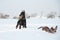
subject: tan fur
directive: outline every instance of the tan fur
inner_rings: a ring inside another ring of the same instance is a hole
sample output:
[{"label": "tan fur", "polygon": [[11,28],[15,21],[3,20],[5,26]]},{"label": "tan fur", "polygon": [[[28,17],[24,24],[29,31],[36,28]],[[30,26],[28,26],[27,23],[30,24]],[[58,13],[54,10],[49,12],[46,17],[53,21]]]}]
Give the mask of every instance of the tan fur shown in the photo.
[{"label": "tan fur", "polygon": [[18,19],[22,19],[23,15],[22,15],[18,17],[20,18]]},{"label": "tan fur", "polygon": [[42,31],[45,31],[51,33],[55,33],[57,29],[57,25],[54,29],[53,27],[50,28],[46,26],[42,26],[37,29],[43,28],[42,29]]}]

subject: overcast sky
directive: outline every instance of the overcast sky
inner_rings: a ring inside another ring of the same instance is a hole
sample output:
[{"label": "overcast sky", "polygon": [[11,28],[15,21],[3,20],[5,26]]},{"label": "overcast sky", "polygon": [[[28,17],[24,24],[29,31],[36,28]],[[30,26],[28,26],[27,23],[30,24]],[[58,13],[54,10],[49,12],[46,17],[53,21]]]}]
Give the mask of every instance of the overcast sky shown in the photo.
[{"label": "overcast sky", "polygon": [[0,0],[0,13],[7,13],[12,15],[13,16],[17,15],[18,17],[20,11],[21,12],[23,10],[27,11],[25,12],[29,14],[34,13],[40,13],[42,11],[45,13],[52,12],[50,11],[57,12],[59,15],[60,11],[59,13],[60,9],[60,0]]}]

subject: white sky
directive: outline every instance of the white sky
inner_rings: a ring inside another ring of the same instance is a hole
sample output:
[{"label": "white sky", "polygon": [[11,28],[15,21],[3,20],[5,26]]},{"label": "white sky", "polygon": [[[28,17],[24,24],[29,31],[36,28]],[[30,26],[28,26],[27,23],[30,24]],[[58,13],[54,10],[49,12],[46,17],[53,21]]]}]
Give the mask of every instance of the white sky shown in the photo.
[{"label": "white sky", "polygon": [[20,11],[21,12],[23,10],[27,11],[25,12],[28,13],[41,13],[42,10],[44,13],[52,12],[51,11],[57,12],[59,15],[60,11],[59,13],[60,9],[60,0],[0,0],[0,13],[8,13],[13,16],[17,15],[18,17]]}]

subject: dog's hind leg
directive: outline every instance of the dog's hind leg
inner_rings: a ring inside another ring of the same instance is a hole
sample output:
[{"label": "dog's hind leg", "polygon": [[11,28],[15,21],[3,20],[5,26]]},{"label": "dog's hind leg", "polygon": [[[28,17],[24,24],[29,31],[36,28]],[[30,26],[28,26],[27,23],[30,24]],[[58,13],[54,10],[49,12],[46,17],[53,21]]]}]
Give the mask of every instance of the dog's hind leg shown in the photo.
[{"label": "dog's hind leg", "polygon": [[23,25],[23,28],[27,28],[26,25]]},{"label": "dog's hind leg", "polygon": [[21,29],[21,25],[20,24],[19,29]]}]

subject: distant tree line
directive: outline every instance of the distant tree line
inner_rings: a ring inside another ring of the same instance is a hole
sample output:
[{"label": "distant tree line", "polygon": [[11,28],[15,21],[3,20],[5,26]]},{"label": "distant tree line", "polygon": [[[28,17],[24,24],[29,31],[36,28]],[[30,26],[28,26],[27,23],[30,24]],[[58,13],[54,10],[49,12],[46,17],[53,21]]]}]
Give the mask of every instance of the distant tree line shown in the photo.
[{"label": "distant tree line", "polygon": [[0,19],[5,19],[9,18],[9,15],[7,14],[0,13]]},{"label": "distant tree line", "polygon": [[[43,12],[39,14],[37,13],[30,14],[26,13],[26,18],[29,18],[27,19],[34,17],[32,18],[39,16],[40,18],[44,17],[42,16],[45,15],[46,18],[52,18],[52,19],[56,17],[60,18],[60,15],[56,16],[57,14],[58,13],[54,12],[47,13],[47,15],[43,14]],[[0,13],[0,19],[6,19],[10,18],[10,15],[6,14]],[[12,19],[18,19],[20,17],[16,16],[13,16]]]}]

